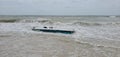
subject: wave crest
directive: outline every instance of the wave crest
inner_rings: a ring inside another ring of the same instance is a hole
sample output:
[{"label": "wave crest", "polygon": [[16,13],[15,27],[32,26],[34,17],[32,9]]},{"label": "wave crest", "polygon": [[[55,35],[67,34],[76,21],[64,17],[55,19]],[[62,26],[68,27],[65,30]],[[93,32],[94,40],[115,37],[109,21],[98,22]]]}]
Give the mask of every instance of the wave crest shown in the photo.
[{"label": "wave crest", "polygon": [[[120,22],[104,22],[106,23],[102,22],[91,22],[79,21],[75,21],[77,22],[68,23],[74,25],[88,26],[96,26],[109,25],[120,25]],[[65,24],[67,23],[54,21],[50,19],[23,19],[25,20],[20,20],[16,22],[25,23],[35,23],[48,24]]]},{"label": "wave crest", "polygon": [[87,22],[75,22],[71,24],[76,25],[84,25],[89,26],[94,25],[98,26],[99,25],[103,25],[101,23],[97,23]]},{"label": "wave crest", "polygon": [[29,19],[24,19],[26,20],[21,20],[18,22],[23,23],[45,23],[52,24],[55,23],[50,20],[46,20],[36,19],[37,20]]},{"label": "wave crest", "polygon": [[78,25],[91,26],[96,26],[109,25],[120,25],[120,23],[118,22],[109,22],[107,23],[108,22],[105,23],[100,22],[102,23],[99,22],[95,23],[96,22],[73,22],[72,25]]}]

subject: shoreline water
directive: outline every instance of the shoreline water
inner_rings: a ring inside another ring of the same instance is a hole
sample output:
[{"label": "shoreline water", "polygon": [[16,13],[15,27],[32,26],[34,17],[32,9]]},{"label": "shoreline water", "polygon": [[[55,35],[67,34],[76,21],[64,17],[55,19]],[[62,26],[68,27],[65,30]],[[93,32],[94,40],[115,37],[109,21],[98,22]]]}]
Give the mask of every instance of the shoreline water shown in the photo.
[{"label": "shoreline water", "polygon": [[83,57],[83,56],[90,57],[107,57],[105,56],[119,57],[120,55],[119,56],[120,50],[120,48],[114,47],[110,47],[109,45],[109,47],[101,45],[92,45],[92,44],[80,41],[74,41],[74,39],[70,37],[66,36],[55,35],[49,34],[32,33],[16,32],[6,32],[4,33],[0,33],[0,34],[4,34],[4,36],[0,37],[0,44],[1,48],[0,46],[1,53],[0,51],[0,56],[10,57],[13,56],[17,57],[22,56],[22,57],[31,56],[43,56],[47,57],[51,56],[64,57],[68,57],[70,56],[77,57],[75,56],[80,57],[78,56]]},{"label": "shoreline water", "polygon": [[[24,18],[18,21],[12,22],[1,22],[0,25],[0,46],[1,53],[0,51],[0,56],[6,57],[15,56],[19,57],[20,56],[24,57],[29,56],[45,56],[47,57],[52,56],[56,56],[61,57],[59,56],[65,57],[69,57],[71,56],[76,57],[74,56],[80,57],[78,56],[82,57],[86,56],[87,57],[96,57],[94,56],[103,57],[107,57],[105,56],[112,57],[119,57],[120,45],[119,46],[120,40],[120,19],[115,17],[113,18],[105,17],[105,22],[103,18],[102,21],[98,21],[102,18],[99,18],[95,20],[90,17],[90,21],[88,17],[84,18],[82,17],[74,19],[70,17],[64,17],[59,18],[55,17],[50,18],[50,20],[47,16],[46,18],[40,18],[34,19]],[[77,32],[76,33],[71,35],[49,33],[40,32],[36,32],[32,31],[32,28],[35,26],[50,26],[65,27],[73,29]],[[18,53],[17,54],[17,55],[14,54]],[[19,51],[21,52],[16,52]],[[72,19],[69,19],[70,18]]]}]

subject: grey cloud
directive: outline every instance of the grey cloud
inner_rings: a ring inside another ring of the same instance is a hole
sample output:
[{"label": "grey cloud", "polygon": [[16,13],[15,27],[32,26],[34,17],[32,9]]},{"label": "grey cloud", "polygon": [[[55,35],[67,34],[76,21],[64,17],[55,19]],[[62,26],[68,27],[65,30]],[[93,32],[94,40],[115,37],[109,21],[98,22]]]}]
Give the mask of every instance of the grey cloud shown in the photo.
[{"label": "grey cloud", "polygon": [[120,4],[119,6],[120,0],[0,0],[0,15],[8,14],[13,15],[11,14],[16,15],[16,14],[20,15],[24,14],[25,15],[120,15]]}]

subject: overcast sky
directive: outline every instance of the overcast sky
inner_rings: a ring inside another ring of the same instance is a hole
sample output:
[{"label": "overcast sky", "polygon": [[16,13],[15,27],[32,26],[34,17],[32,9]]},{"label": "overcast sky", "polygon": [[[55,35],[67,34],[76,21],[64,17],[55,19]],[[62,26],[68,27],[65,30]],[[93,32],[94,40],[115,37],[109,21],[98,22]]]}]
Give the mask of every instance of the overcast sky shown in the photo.
[{"label": "overcast sky", "polygon": [[120,15],[120,0],[0,0],[0,15]]}]

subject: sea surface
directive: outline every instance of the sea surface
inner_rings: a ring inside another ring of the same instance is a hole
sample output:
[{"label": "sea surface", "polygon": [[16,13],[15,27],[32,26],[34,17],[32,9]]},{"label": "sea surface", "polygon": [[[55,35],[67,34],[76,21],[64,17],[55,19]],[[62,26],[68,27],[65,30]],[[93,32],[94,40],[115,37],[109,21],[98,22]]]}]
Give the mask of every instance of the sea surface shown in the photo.
[{"label": "sea surface", "polygon": [[[68,38],[73,39],[73,43],[74,41],[78,43],[79,43],[78,46],[74,46],[80,49],[84,47],[85,47],[85,51],[83,52],[77,51],[81,53],[87,52],[85,53],[91,54],[90,51],[90,50],[95,51],[96,54],[97,52],[97,55],[93,55],[94,57],[101,54],[102,57],[119,57],[120,51],[119,53],[120,47],[120,16],[0,16],[0,35],[2,35],[4,36],[0,36],[0,38],[5,36],[4,35],[4,34],[8,32],[14,32],[18,33],[19,31],[19,34],[15,34],[20,36],[21,35],[25,37],[30,34],[43,34],[42,37],[46,37],[44,36],[45,34],[47,39],[48,34],[51,39],[55,38],[54,37],[54,36],[58,38],[62,38],[63,39],[67,37]],[[71,29],[75,31],[75,33],[73,34],[67,35],[69,34],[54,33],[38,32],[30,30],[34,27],[43,27],[41,26],[46,26],[51,27],[51,25],[54,29],[54,27],[63,28]],[[85,55],[83,54],[79,56],[84,57]],[[88,56],[86,55],[86,56],[87,57],[91,57],[88,55]],[[54,35],[53,37],[49,35]],[[89,50],[88,49],[90,48],[93,48]],[[71,45],[75,45],[73,44],[71,43]],[[81,46],[79,46],[80,43]],[[76,57],[78,55],[77,53]],[[0,44],[2,44],[1,42]],[[86,48],[87,46],[88,48]],[[73,57],[75,57],[74,55]]]}]

